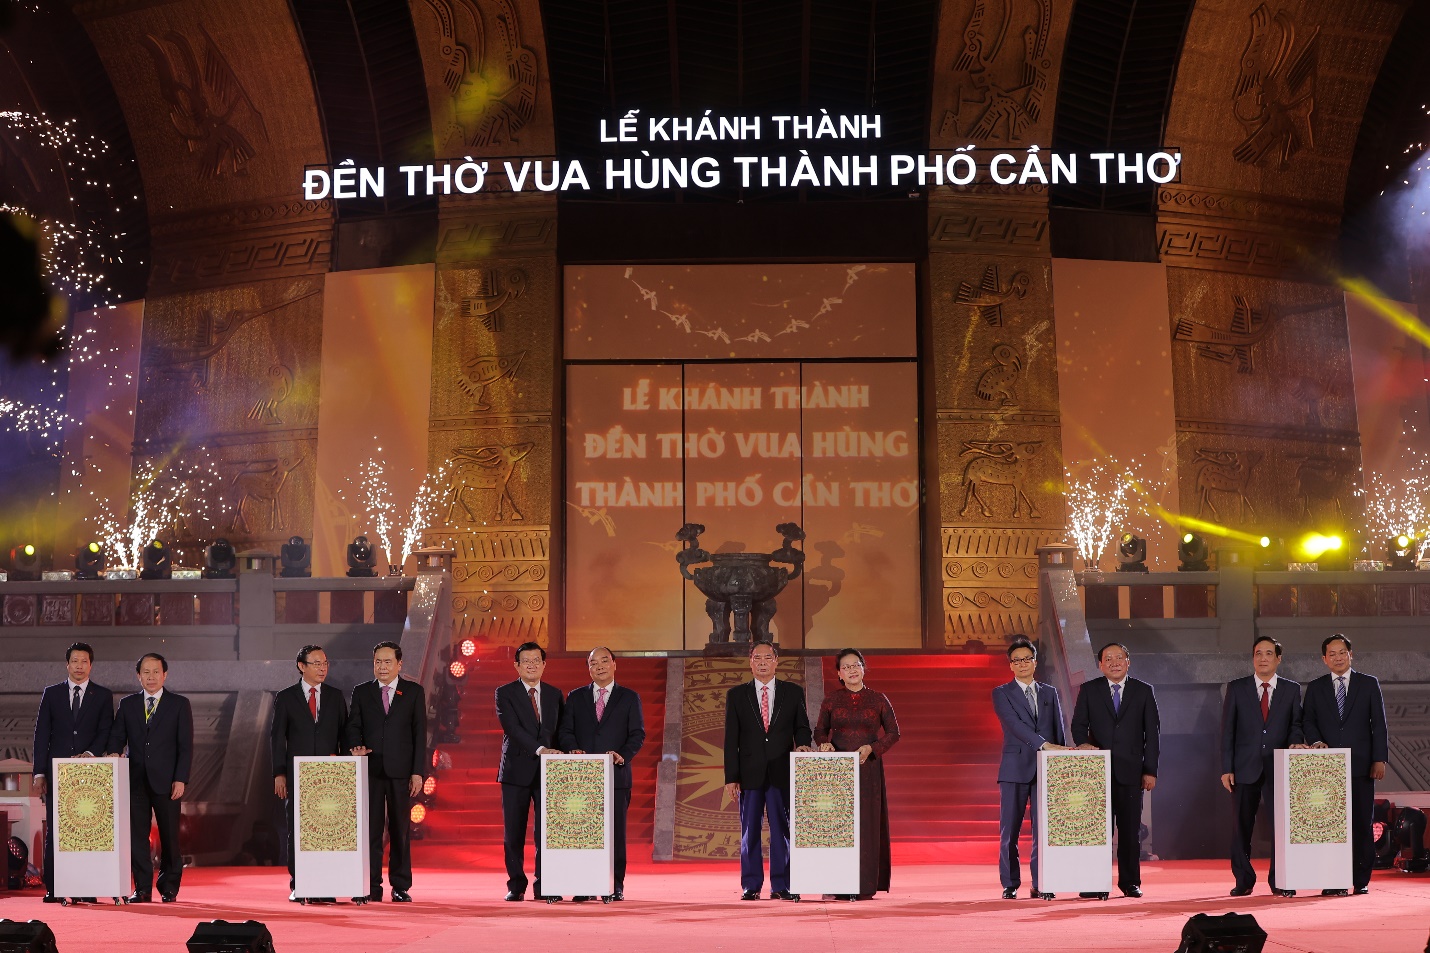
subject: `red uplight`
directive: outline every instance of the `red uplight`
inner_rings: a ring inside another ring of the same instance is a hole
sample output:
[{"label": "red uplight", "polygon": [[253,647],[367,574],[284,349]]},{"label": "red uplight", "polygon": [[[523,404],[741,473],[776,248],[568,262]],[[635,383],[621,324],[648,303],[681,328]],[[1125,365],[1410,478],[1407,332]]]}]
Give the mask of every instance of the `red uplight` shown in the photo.
[{"label": "red uplight", "polygon": [[432,752],[431,763],[432,761],[432,767],[436,768],[439,764],[442,756],[441,750],[434,748]]},{"label": "red uplight", "polygon": [[1382,822],[1373,822],[1373,835],[1372,840],[1376,842],[1381,840],[1385,831],[1385,824]]},{"label": "red uplight", "polygon": [[435,793],[437,782],[435,776],[430,776],[425,779],[423,786],[423,791],[424,795],[430,796]]},{"label": "red uplight", "polygon": [[414,804],[411,809],[410,816],[411,822],[415,824],[421,824],[425,819],[427,812],[426,806],[420,804]]},{"label": "red uplight", "polygon": [[464,663],[460,661],[454,660],[449,664],[449,673],[453,678],[462,679],[466,674],[466,667]]},{"label": "red uplight", "polygon": [[470,639],[465,639],[460,645],[460,652],[465,657],[472,657],[476,651],[476,646],[474,641]]}]

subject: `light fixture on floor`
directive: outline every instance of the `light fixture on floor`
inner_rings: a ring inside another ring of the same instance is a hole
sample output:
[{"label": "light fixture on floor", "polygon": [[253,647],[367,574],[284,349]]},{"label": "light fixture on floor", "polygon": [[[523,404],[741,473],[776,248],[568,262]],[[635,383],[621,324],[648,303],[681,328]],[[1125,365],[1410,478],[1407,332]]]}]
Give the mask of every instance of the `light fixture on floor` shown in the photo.
[{"label": "light fixture on floor", "polygon": [[1205,539],[1198,534],[1187,532],[1181,536],[1178,550],[1179,566],[1179,572],[1204,572],[1209,571],[1208,557],[1209,549]]},{"label": "light fixture on floor", "polygon": [[105,568],[106,560],[104,550],[101,544],[97,542],[91,542],[77,550],[75,558],[75,578],[79,580],[99,580]]},{"label": "light fixture on floor", "polygon": [[1409,571],[1417,569],[1420,556],[1420,542],[1414,536],[1407,534],[1400,534],[1391,538],[1387,546],[1385,569],[1397,571]]},{"label": "light fixture on floor", "polygon": [[371,577],[376,575],[375,568],[376,555],[366,535],[359,535],[347,547],[348,577]]},{"label": "light fixture on floor", "polygon": [[1120,538],[1116,557],[1118,561],[1117,571],[1147,573],[1148,569],[1145,562],[1146,558],[1146,541],[1132,533],[1123,533]]}]

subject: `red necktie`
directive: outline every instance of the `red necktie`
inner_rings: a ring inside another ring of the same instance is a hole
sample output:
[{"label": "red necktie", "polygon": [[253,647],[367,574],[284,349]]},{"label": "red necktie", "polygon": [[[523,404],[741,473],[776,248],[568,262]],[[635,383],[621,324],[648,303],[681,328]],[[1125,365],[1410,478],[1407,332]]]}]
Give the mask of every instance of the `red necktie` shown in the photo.
[{"label": "red necktie", "polygon": [[762,686],[760,707],[761,715],[765,731],[768,732],[770,723],[769,686]]},{"label": "red necktie", "polygon": [[1263,718],[1263,722],[1267,721],[1269,714],[1269,682],[1262,682],[1262,692],[1260,704],[1261,712]]},{"label": "red necktie", "polygon": [[315,723],[318,719],[318,709],[317,688],[311,686],[308,690],[308,708]]},{"label": "red necktie", "polygon": [[541,713],[538,705],[536,688],[529,688],[528,693],[535,716],[539,725],[541,722]]}]

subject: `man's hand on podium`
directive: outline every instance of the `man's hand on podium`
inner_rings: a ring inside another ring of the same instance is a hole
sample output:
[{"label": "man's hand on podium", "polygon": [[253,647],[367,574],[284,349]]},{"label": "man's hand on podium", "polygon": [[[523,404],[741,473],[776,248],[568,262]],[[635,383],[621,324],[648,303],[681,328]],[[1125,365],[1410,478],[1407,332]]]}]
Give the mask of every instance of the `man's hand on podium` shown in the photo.
[{"label": "man's hand on podium", "polygon": [[176,781],[171,784],[171,800],[180,800],[185,792],[185,784],[182,782]]},{"label": "man's hand on podium", "polygon": [[1076,746],[1076,750],[1099,750],[1095,745],[1088,743],[1083,743]]},{"label": "man's hand on podium", "polygon": [[1308,749],[1313,746],[1302,743],[1288,745],[1288,748],[1292,750],[1303,749]]},{"label": "man's hand on podium", "polygon": [[1235,781],[1235,777],[1233,773],[1225,773],[1220,776],[1220,780],[1223,787],[1229,792],[1233,792]]},{"label": "man's hand on podium", "polygon": [[821,752],[834,752],[835,750],[834,746],[829,742],[825,742],[820,745],[818,749]]},{"label": "man's hand on podium", "polygon": [[287,781],[286,776],[280,775],[275,777],[274,785],[275,795],[282,800],[288,798]]},{"label": "man's hand on podium", "polygon": [[[624,765],[625,759],[617,752],[613,751],[609,751],[605,753],[609,755],[613,758],[615,765],[619,766]],[[572,753],[578,753],[577,751]]]},{"label": "man's hand on podium", "polygon": [[813,749],[809,746],[797,746],[794,750],[797,752],[811,752]]},{"label": "man's hand on podium", "polygon": [[353,756],[368,756],[372,750],[364,746],[357,746],[351,749],[350,754]]},{"label": "man's hand on podium", "polygon": [[424,780],[422,775],[418,774],[414,774],[410,776],[409,785],[409,796],[416,797],[422,793]]}]

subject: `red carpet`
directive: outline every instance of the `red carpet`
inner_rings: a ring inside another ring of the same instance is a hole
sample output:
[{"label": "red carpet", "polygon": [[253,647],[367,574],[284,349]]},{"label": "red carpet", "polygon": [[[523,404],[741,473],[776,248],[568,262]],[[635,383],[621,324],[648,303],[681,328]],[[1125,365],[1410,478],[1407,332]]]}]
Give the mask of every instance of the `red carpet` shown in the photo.
[{"label": "red carpet", "polygon": [[[868,903],[739,901],[736,864],[633,864],[624,904],[506,903],[500,900],[504,887],[497,851],[472,851],[455,866],[417,868],[411,906],[391,905],[302,907],[286,902],[286,875],[277,868],[203,868],[187,870],[180,903],[65,908],[40,903],[38,892],[0,895],[0,914],[13,920],[42,919],[56,932],[59,952],[181,953],[198,920],[258,918],[273,932],[277,953],[340,950],[346,953],[452,953],[471,950],[547,950],[561,948],[628,953],[775,950],[785,953],[868,950],[1109,951],[1173,953],[1186,918],[1195,913],[1251,912],[1270,936],[1265,949],[1274,953],[1372,953],[1423,950],[1430,921],[1430,877],[1409,878],[1389,872],[1378,874],[1364,897],[1276,899],[1263,892],[1235,902],[1225,895],[1231,878],[1224,862],[1146,863],[1143,900],[999,901],[996,868],[982,865],[909,864],[895,844],[894,893]],[[426,859],[421,843],[415,847],[419,865]]]}]

